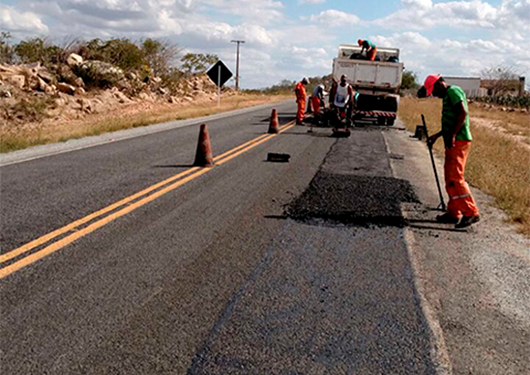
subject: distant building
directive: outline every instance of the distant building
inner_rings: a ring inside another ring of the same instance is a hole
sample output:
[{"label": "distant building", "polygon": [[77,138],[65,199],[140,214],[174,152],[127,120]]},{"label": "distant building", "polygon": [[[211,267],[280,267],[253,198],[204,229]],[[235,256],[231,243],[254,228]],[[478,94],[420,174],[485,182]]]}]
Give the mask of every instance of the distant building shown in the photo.
[{"label": "distant building", "polygon": [[449,85],[455,85],[461,87],[465,93],[467,97],[471,98],[476,97],[487,96],[487,90],[481,90],[481,81],[480,77],[453,77],[443,76],[445,82]]}]

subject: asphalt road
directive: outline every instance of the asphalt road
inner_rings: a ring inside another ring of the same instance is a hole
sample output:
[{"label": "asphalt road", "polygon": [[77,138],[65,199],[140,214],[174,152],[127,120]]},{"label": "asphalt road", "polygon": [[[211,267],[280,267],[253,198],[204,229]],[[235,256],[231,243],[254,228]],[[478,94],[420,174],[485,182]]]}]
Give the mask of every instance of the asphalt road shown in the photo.
[{"label": "asphalt road", "polygon": [[[350,138],[332,139],[327,128],[308,134],[305,127],[296,126],[112,221],[53,253],[1,279],[1,370],[7,374],[227,374],[433,374],[446,369],[439,361],[439,341],[418,286],[401,206],[424,200],[407,179],[396,178],[385,133],[379,128],[356,129]],[[2,228],[2,254],[190,168],[196,150],[198,124],[12,165],[1,168]],[[265,133],[271,108],[209,122],[214,155],[218,155]],[[277,105],[282,125],[294,118],[294,103]],[[268,151],[291,154],[290,163],[266,162]]]}]

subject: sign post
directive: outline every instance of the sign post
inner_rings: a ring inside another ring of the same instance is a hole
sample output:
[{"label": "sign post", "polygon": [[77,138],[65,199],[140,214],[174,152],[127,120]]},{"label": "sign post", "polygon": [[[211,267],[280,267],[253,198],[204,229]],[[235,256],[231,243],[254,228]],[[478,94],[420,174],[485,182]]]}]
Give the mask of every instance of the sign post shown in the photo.
[{"label": "sign post", "polygon": [[221,99],[221,91],[222,87],[233,75],[231,72],[221,60],[220,60],[211,67],[210,67],[206,73],[211,80],[217,85],[218,89],[218,95],[217,106],[220,107]]},{"label": "sign post", "polygon": [[217,83],[218,87],[218,97],[217,104],[218,108],[220,107],[221,97],[221,67],[219,64],[218,69],[218,79]]}]

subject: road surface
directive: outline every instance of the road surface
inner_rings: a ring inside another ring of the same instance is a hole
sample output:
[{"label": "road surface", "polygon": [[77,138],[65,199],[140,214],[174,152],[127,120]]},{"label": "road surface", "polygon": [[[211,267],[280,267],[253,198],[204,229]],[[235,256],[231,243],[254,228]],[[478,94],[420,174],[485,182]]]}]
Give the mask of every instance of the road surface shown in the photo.
[{"label": "road surface", "polygon": [[[500,213],[493,208],[485,209],[486,222],[469,231],[456,231],[430,222],[435,215],[436,195],[425,149],[397,126],[391,129],[376,127],[357,128],[349,139],[330,139],[328,129],[317,129],[310,135],[303,126],[293,126],[294,103],[277,104],[283,133],[266,137],[270,108],[262,108],[208,122],[217,166],[209,169],[192,168],[199,123],[1,167],[2,232],[1,237],[1,368],[3,373],[94,374],[399,374],[522,374],[529,369],[529,263],[528,241],[509,230],[498,230]],[[268,152],[289,153],[290,163],[266,162]]]}]

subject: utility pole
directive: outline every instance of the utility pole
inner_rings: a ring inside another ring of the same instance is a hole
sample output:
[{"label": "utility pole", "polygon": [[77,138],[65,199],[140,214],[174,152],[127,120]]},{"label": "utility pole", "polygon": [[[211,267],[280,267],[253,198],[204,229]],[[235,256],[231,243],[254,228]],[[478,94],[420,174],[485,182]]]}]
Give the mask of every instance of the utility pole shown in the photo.
[{"label": "utility pole", "polygon": [[235,43],[237,43],[236,62],[236,76],[235,78],[236,82],[236,86],[235,88],[237,92],[239,89],[239,56],[240,44],[246,42],[243,40],[233,40],[230,42]]}]

